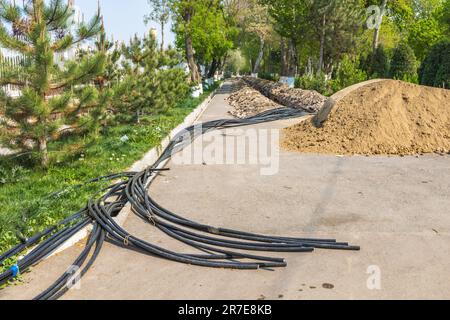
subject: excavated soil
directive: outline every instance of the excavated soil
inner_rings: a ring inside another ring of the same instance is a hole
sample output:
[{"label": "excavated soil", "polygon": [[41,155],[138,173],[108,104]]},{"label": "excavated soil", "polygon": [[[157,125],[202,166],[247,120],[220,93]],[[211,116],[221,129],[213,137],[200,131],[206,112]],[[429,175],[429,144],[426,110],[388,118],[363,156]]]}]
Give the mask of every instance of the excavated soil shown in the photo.
[{"label": "excavated soil", "polygon": [[234,117],[241,118],[245,118],[256,115],[265,111],[273,109],[281,108],[282,106],[273,101],[266,97],[258,91],[250,87],[242,80],[238,80],[233,85],[237,91],[231,94],[227,99],[232,109],[230,112]]},{"label": "excavated soil", "polygon": [[337,102],[330,114],[327,121],[319,128],[314,125],[311,119],[285,130],[283,136],[283,147],[288,150],[307,153],[335,154],[344,155],[412,155],[430,153],[450,153],[450,90],[427,87],[393,80],[380,81],[355,90]]},{"label": "excavated soil", "polygon": [[310,113],[315,113],[322,108],[323,105],[327,98],[316,91],[310,90],[305,90],[297,88],[291,88],[285,84],[275,82],[257,78],[249,77],[245,77],[244,81],[249,85],[260,92],[267,97],[280,104],[287,107],[303,110]]}]

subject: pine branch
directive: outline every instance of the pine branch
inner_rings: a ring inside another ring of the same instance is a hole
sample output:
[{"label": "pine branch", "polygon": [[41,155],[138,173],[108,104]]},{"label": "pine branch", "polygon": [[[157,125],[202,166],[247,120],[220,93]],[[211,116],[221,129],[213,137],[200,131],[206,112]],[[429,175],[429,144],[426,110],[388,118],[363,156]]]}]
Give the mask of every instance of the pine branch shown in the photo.
[{"label": "pine branch", "polygon": [[55,42],[52,46],[52,50],[56,52],[62,52],[73,46],[74,41],[73,36],[69,34],[69,35],[64,36],[63,38]]},{"label": "pine branch", "polygon": [[13,85],[17,86],[22,87],[26,86],[26,83],[15,78],[11,77],[7,77],[3,76],[4,77],[0,78],[0,86],[9,85]]},{"label": "pine branch", "polygon": [[50,85],[50,90],[56,90],[65,88],[69,86],[74,85],[81,83],[86,80],[90,80],[94,76],[102,72],[103,67],[105,59],[105,54],[100,53],[93,58],[88,60],[84,60],[80,65],[76,66],[72,65],[69,69],[71,73],[66,75],[67,79],[58,83],[54,83]]},{"label": "pine branch", "polygon": [[93,17],[89,23],[90,24],[81,24],[78,30],[77,31],[77,38],[72,43],[72,45],[75,45],[79,43],[89,39],[99,34],[100,33],[102,28],[101,23],[101,15],[98,13],[97,15]]},{"label": "pine branch", "polygon": [[3,25],[0,25],[0,45],[1,45],[6,48],[15,51],[17,51],[24,54],[29,54],[33,52],[33,48],[30,45],[14,36],[9,33]]},{"label": "pine branch", "polygon": [[74,13],[69,14],[70,6],[67,4],[63,4],[62,0],[52,0],[49,7],[46,11],[46,18],[45,18],[47,26],[52,30],[55,30],[62,27],[66,26],[68,20]]},{"label": "pine branch", "polygon": [[20,9],[16,6],[3,0],[0,0],[0,18],[10,23],[20,22],[21,14]]}]

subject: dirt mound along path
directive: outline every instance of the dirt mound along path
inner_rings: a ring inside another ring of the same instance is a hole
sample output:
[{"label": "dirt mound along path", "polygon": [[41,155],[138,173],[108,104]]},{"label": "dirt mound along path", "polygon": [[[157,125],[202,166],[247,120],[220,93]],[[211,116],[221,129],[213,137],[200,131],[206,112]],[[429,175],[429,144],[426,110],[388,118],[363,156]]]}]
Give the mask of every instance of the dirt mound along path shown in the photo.
[{"label": "dirt mound along path", "polygon": [[316,127],[311,119],[285,130],[283,136],[283,147],[288,150],[309,153],[317,153],[347,155],[408,155],[430,153],[450,153],[450,90],[421,86],[394,80],[386,80],[380,82],[372,83],[351,92],[338,101],[321,127]]},{"label": "dirt mound along path", "polygon": [[321,109],[326,100],[326,97],[313,90],[305,90],[297,88],[291,88],[285,84],[275,82],[257,78],[247,77],[243,80],[252,87],[260,92],[267,97],[284,106],[287,107],[303,110],[310,113],[315,113]]},{"label": "dirt mound along path", "polygon": [[243,80],[239,80],[235,85],[238,90],[230,95],[227,99],[232,108],[230,112],[234,117],[241,118],[245,118],[256,115],[265,111],[275,109],[283,107],[266,97],[258,91],[248,86]]}]

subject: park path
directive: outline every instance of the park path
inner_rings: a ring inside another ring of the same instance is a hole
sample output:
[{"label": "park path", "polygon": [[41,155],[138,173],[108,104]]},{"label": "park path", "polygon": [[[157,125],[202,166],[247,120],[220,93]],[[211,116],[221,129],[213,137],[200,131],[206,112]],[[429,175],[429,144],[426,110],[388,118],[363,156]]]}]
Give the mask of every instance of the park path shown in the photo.
[{"label": "park path", "polygon": [[[209,269],[180,264],[132,252],[106,244],[94,266],[82,280],[80,289],[70,291],[64,299],[382,299],[450,298],[450,186],[450,156],[403,157],[343,157],[299,154],[281,151],[278,174],[263,177],[259,165],[216,165],[207,163],[187,165],[168,164],[171,170],[158,177],[149,190],[153,198],[163,206],[190,219],[219,226],[272,235],[330,237],[360,245],[361,252],[329,251],[319,250],[310,254],[276,254],[287,258],[288,268],[271,271],[245,271]],[[25,284],[0,291],[0,299],[30,299],[46,288],[67,268],[81,250],[81,246],[76,246],[36,266],[25,278]],[[191,251],[181,244],[167,237],[153,227],[130,215],[124,227],[131,233],[162,246],[181,251]],[[204,121],[228,117],[229,106],[225,100],[232,88],[226,83],[214,98],[201,120]],[[295,123],[299,119],[255,126],[249,128],[279,129]]]}]

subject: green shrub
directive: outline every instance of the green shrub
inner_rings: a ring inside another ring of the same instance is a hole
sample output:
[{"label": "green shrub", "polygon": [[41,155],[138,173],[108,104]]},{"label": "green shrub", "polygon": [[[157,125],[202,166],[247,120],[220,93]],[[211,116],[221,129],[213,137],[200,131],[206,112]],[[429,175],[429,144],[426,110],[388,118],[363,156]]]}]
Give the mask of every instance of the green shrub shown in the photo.
[{"label": "green shrub", "polygon": [[394,79],[404,80],[417,78],[417,62],[415,57],[414,52],[408,44],[401,42],[394,50],[390,70],[390,77]]},{"label": "green shrub", "polygon": [[384,78],[389,77],[390,62],[390,58],[387,51],[381,43],[378,48],[373,52],[372,52],[367,55],[361,55],[360,58],[359,69],[365,71],[369,78]]},{"label": "green shrub", "polygon": [[280,76],[277,74],[271,73],[267,73],[261,72],[257,74],[259,78],[271,81],[278,82],[280,80]]},{"label": "green shrub", "polygon": [[373,76],[379,77],[381,78],[388,77],[389,73],[390,65],[389,57],[384,47],[385,46],[379,45],[377,49],[375,51],[371,56],[371,66],[370,75]]},{"label": "green shrub", "polygon": [[450,88],[450,41],[446,40],[439,43],[432,47],[430,52],[421,65],[419,73],[420,77],[420,83],[424,85],[428,85],[430,86]]},{"label": "green shrub", "polygon": [[359,64],[359,61],[352,60],[349,56],[344,56],[336,72],[335,77],[331,84],[333,91],[336,92],[342,90],[342,89],[357,83],[367,80],[367,74],[362,70],[358,68]]},{"label": "green shrub", "polygon": [[296,88],[300,88],[306,90],[314,90],[324,95],[328,95],[332,94],[332,90],[331,89],[324,73],[320,73],[318,74],[310,75],[306,75],[299,77],[298,76],[295,80],[295,86]]}]

